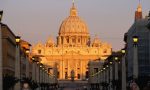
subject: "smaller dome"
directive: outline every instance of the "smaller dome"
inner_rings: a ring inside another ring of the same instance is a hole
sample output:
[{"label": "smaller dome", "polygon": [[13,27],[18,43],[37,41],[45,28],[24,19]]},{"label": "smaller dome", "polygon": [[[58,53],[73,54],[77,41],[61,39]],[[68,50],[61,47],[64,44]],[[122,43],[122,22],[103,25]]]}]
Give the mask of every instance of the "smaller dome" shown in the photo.
[{"label": "smaller dome", "polygon": [[46,45],[47,47],[51,47],[55,45],[55,43],[52,37],[49,37],[48,41],[47,39]]},{"label": "smaller dome", "polygon": [[97,47],[99,47],[101,44],[101,42],[97,36],[96,36],[93,41],[92,46]]}]

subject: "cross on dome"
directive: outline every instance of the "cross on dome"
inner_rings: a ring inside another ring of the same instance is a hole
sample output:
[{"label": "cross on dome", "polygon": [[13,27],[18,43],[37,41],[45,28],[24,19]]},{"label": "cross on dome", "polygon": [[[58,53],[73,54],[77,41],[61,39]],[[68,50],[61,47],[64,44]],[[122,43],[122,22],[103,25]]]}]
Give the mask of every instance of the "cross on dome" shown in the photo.
[{"label": "cross on dome", "polygon": [[74,4],[75,0],[73,0],[72,3],[72,7],[70,11],[70,16],[77,16],[77,9],[76,9]]}]

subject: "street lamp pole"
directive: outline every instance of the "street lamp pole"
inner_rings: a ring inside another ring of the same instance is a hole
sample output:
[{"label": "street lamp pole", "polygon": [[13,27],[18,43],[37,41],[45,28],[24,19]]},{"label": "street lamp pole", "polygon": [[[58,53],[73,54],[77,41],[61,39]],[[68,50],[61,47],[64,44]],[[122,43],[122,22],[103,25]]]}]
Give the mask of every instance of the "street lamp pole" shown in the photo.
[{"label": "street lamp pole", "polygon": [[133,54],[133,78],[136,79],[138,78],[138,40],[139,42],[138,36],[133,36],[133,51],[134,49]]},{"label": "street lamp pole", "polygon": [[15,86],[15,90],[21,90],[20,79],[21,81],[21,74],[20,69],[21,71],[20,67],[21,69],[20,64],[21,60],[20,55],[20,44],[19,46],[20,42],[20,36],[16,36],[16,54],[15,67],[15,77],[19,79],[19,81]]},{"label": "street lamp pole", "polygon": [[125,54],[126,53],[125,49],[123,49],[121,50],[122,54],[122,90],[126,90],[126,67]]},{"label": "street lamp pole", "polygon": [[25,52],[26,54],[26,78],[29,78],[29,54],[30,50],[28,49],[27,48]]},{"label": "street lamp pole", "polygon": [[[114,60],[115,58],[115,81],[119,80],[118,79],[118,60],[119,60],[118,56],[115,56]],[[117,90],[117,86],[115,86],[115,90]]]},{"label": "street lamp pole", "polygon": [[112,67],[113,62],[111,60],[109,63],[110,65],[109,70],[110,68],[110,72],[108,73],[110,73],[109,77],[110,81],[109,80],[110,85],[109,89],[110,87],[110,90],[112,90],[112,86],[111,88],[112,84],[111,81],[113,80],[113,76]]}]

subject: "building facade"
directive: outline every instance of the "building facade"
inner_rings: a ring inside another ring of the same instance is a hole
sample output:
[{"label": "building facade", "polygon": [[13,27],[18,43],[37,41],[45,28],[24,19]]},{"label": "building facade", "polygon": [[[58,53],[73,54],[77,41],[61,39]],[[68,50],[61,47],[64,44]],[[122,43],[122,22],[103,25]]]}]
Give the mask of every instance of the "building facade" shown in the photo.
[{"label": "building facade", "polygon": [[52,38],[49,38],[45,44],[38,43],[37,45],[33,46],[32,51],[32,55],[36,55],[41,57],[42,61],[41,62],[45,65],[46,65],[49,71],[49,72],[54,73],[53,69],[56,68],[57,68],[57,75],[59,79],[71,79],[71,71],[74,71],[74,76],[75,80],[79,80],[86,79],[86,78],[88,74],[88,62],[91,60],[99,59],[103,60],[107,58],[111,53],[112,48],[110,44],[103,42],[102,42],[96,37],[92,42],[91,40],[87,25],[86,24],[78,15],[78,12],[73,2],[72,8],[70,10],[70,15],[64,20],[63,21],[60,27],[57,38],[57,42],[56,44]]},{"label": "building facade", "polygon": [[150,76],[150,30],[145,26],[147,26],[149,17],[147,17],[143,18],[142,15],[142,9],[141,5],[139,5],[135,14],[135,20],[133,24],[126,34],[124,38],[126,43],[127,48],[126,52],[127,50],[126,58],[127,60],[128,78],[130,77],[134,77],[133,74],[133,62],[134,52],[135,54],[134,49],[133,36],[138,36],[139,39],[137,45],[138,67],[138,75],[139,77],[144,76]]},{"label": "building facade", "polygon": [[15,37],[14,33],[10,30],[8,26],[4,24],[1,24],[2,34],[2,48],[3,62],[3,75],[5,76],[6,75],[10,75],[14,76],[15,72],[15,55],[17,54],[14,53],[16,48]]}]

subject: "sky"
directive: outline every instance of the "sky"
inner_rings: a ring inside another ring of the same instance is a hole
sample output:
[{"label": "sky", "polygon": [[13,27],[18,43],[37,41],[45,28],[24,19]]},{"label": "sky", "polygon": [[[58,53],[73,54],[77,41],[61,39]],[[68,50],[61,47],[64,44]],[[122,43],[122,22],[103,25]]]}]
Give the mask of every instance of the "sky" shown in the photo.
[{"label": "sky", "polygon": [[[49,37],[53,37],[56,41],[56,36],[58,36],[58,32],[61,24],[64,19],[69,16],[69,12],[72,5],[72,0],[0,0],[0,10],[4,11],[2,22],[8,25],[10,29],[14,32],[15,35],[20,35],[22,39],[23,39],[29,42],[33,45],[34,45],[39,42],[45,43]],[[85,21],[88,26],[91,38],[95,38],[94,37],[96,34],[102,42],[107,42],[111,44],[113,48],[114,52],[115,51],[119,50],[124,47],[124,40],[123,42],[124,33],[127,32],[131,25],[133,24],[134,20],[134,14],[138,4],[139,4],[139,0],[75,0],[75,5],[78,10],[78,15]],[[143,12],[143,16],[146,16],[150,10],[150,0],[141,0],[141,3]]]}]

